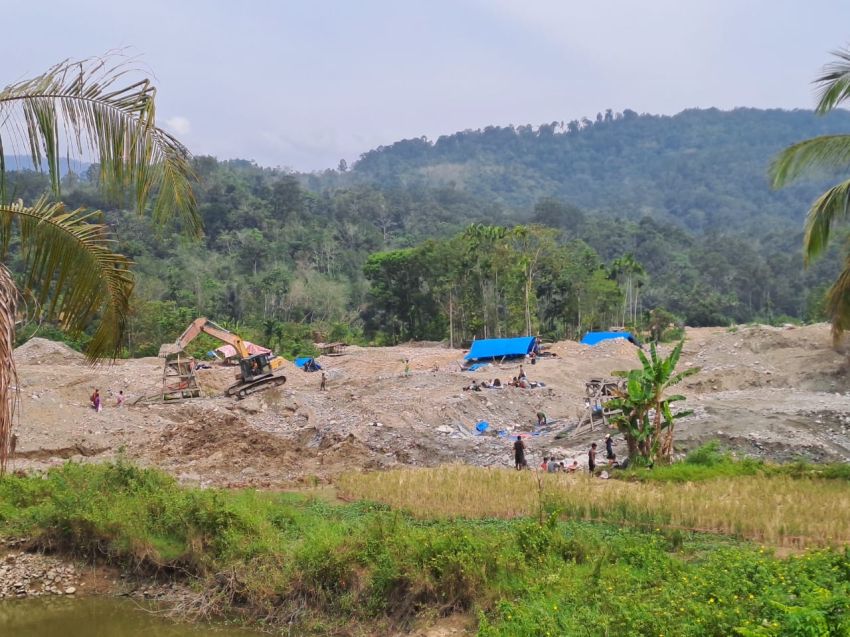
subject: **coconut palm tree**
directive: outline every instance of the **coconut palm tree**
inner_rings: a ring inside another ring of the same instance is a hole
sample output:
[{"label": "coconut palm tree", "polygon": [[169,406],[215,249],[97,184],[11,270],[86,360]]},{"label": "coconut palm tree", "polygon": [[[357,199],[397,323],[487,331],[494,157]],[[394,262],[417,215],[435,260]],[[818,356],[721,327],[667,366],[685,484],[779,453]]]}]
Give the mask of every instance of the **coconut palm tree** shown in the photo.
[{"label": "coconut palm tree", "polygon": [[[60,200],[60,163],[64,157],[86,159],[99,164],[99,182],[105,194],[120,205],[130,196],[139,213],[149,213],[158,225],[175,218],[192,233],[200,234],[200,224],[193,193],[189,153],[183,145],[155,124],[155,88],[148,79],[131,80],[137,74],[131,62],[113,54],[103,59],[62,62],[33,79],[17,82],[0,90],[0,326],[0,473],[6,470],[17,399],[15,369],[12,354],[21,298],[27,298],[40,318],[55,320],[73,336],[93,322],[97,323],[86,353],[90,361],[120,354],[133,283],[129,260],[113,251],[108,229],[99,211],[67,210]],[[9,201],[6,176],[6,157],[16,152],[29,155],[35,168],[50,174],[51,194],[33,202]],[[24,266],[13,275],[7,267],[11,246]]]},{"label": "coconut palm tree", "polygon": [[[786,149],[775,159],[770,168],[770,174],[774,187],[781,187],[792,182],[805,175],[846,170],[850,165],[850,135],[829,135],[817,137],[797,143]],[[846,221],[850,210],[850,178],[831,187],[814,201],[806,217],[804,239],[804,258],[806,264],[823,253],[829,243],[833,226],[842,221]],[[824,67],[823,75],[814,81],[820,93],[816,110],[817,114],[826,114],[850,98],[850,48],[833,52],[836,59]],[[832,325],[832,332],[836,342],[850,326],[850,252],[845,257],[844,268],[828,292],[826,306]]]}]

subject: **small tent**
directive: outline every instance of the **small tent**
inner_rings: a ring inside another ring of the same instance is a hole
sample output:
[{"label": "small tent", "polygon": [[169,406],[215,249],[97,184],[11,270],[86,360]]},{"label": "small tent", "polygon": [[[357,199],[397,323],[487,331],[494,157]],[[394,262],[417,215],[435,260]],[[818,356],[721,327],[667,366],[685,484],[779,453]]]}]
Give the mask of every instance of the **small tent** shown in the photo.
[{"label": "small tent", "polygon": [[313,372],[318,371],[322,369],[321,365],[312,357],[299,357],[295,359],[294,364],[298,367],[307,372]]},{"label": "small tent", "polygon": [[481,361],[493,359],[505,358],[524,357],[531,353],[535,346],[536,341],[536,337],[530,336],[523,337],[496,339],[486,339],[476,340],[473,342],[469,352],[464,358],[469,361]]},{"label": "small tent", "polygon": [[582,345],[596,345],[603,341],[617,339],[623,339],[635,345],[639,346],[639,343],[635,337],[629,332],[587,332],[580,342]]}]

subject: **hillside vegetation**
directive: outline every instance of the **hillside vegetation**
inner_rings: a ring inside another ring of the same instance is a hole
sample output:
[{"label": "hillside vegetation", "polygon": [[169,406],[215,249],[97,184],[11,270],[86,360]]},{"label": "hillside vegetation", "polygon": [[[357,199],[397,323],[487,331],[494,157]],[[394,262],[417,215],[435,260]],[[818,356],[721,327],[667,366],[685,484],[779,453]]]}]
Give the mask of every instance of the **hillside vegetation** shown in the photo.
[{"label": "hillside vegetation", "polygon": [[[96,169],[65,175],[63,197],[69,204],[104,208],[119,238],[118,250],[134,259],[139,279],[127,346],[128,355],[153,354],[162,342],[172,340],[192,318],[205,314],[285,353],[308,350],[312,338],[385,343],[408,339],[448,339],[458,344],[475,337],[534,332],[553,338],[574,337],[589,329],[625,324],[644,329],[655,324],[721,325],[754,321],[773,323],[822,318],[823,292],[839,267],[834,252],[804,271],[800,252],[802,217],[820,184],[806,184],[776,192],[769,189],[765,171],[773,155],[788,143],[817,134],[850,130],[850,115],[842,111],[820,118],[811,113],[741,109],[729,112],[692,110],[673,117],[607,113],[592,122],[460,132],[431,142],[412,139],[366,153],[351,169],[304,175],[259,167],[248,161],[196,157],[197,194],[206,234],[200,244],[153,230],[145,219],[110,207],[96,190]],[[29,200],[47,188],[45,177],[21,171],[10,178],[10,191]]]},{"label": "hillside vegetation", "polygon": [[760,235],[765,221],[773,226],[790,222],[795,230],[816,190],[808,186],[786,191],[771,191],[765,172],[774,156],[786,146],[809,137],[846,132],[850,127],[850,113],[842,110],[822,118],[807,110],[784,111],[740,108],[730,111],[691,109],[672,116],[639,115],[627,109],[623,114],[608,111],[590,120],[512,127],[489,126],[484,129],[445,135],[432,142],[425,139],[405,140],[365,153],[352,169],[356,178],[388,188],[399,185],[450,186],[487,200],[527,210],[542,197],[560,198],[588,211],[602,211],[633,220],[648,216],[700,232],[745,228]]}]

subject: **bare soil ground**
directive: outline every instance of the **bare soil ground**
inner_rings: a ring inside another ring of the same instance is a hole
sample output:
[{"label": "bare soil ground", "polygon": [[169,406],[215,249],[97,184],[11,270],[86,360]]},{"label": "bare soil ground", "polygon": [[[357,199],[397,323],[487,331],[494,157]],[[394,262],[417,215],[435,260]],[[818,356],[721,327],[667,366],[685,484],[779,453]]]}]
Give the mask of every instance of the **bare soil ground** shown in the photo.
[{"label": "bare soil ground", "polygon": [[[589,441],[602,439],[602,430],[577,438],[555,440],[555,434],[582,415],[585,380],[638,365],[634,346],[622,341],[608,341],[592,348],[566,341],[551,345],[557,357],[540,359],[536,365],[524,364],[529,378],[545,382],[545,388],[462,391],[472,378],[507,381],[518,372],[519,363],[489,366],[474,373],[459,371],[463,352],[425,343],[387,348],[350,347],[344,356],[318,358],[328,374],[328,392],[319,392],[320,374],[286,368],[287,381],[283,388],[264,391],[242,401],[222,397],[219,392],[233,382],[234,368],[202,369],[200,379],[208,397],[177,404],[132,406],[133,399],[156,392],[161,382],[161,360],[154,358],[120,361],[113,365],[88,366],[80,355],[60,344],[35,338],[16,350],[22,404],[13,469],[40,469],[71,459],[94,462],[121,454],[140,463],[159,466],[186,482],[223,486],[282,486],[326,482],[351,469],[377,469],[402,465],[430,466],[451,462],[511,466],[511,438],[496,433],[532,432],[537,410],[558,421],[550,432],[528,438],[530,463],[552,454],[582,461]],[[684,451],[714,437],[743,455],[783,460],[802,458],[819,461],[850,460],[850,380],[846,355],[834,351],[826,324],[795,328],[751,327],[689,329],[681,366],[699,366],[703,370],[680,387],[694,415],[680,422],[677,450]],[[96,387],[104,398],[104,411],[95,414],[87,399]],[[491,427],[485,435],[475,435],[475,423],[486,419]],[[126,406],[116,409],[114,396],[121,390],[129,396]],[[410,375],[404,376],[405,358],[410,360]]]}]

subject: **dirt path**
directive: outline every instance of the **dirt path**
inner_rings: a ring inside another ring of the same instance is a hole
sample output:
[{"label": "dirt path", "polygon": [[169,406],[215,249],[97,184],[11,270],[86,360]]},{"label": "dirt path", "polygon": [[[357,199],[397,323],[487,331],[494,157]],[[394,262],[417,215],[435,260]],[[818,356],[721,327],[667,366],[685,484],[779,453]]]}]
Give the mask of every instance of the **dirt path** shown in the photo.
[{"label": "dirt path", "polygon": [[[290,368],[286,385],[239,402],[215,395],[232,382],[232,368],[204,370],[200,381],[211,397],[178,404],[115,408],[114,396],[122,389],[131,399],[156,391],[161,378],[161,360],[153,358],[118,362],[112,366],[89,367],[79,355],[62,345],[35,338],[16,351],[23,407],[13,468],[39,469],[68,460],[97,461],[122,453],[138,462],[160,466],[187,482],[202,484],[272,486],[325,482],[344,471],[408,465],[427,466],[450,462],[510,465],[510,439],[495,432],[531,431],[537,410],[564,424],[577,419],[583,409],[584,380],[638,365],[634,347],[624,342],[607,342],[593,348],[566,341],[552,345],[558,355],[524,367],[531,378],[545,382],[545,389],[461,391],[471,378],[507,380],[518,373],[518,364],[493,365],[472,374],[458,371],[463,352],[430,345],[383,348],[349,348],[345,356],[318,359],[328,372],[329,392],[318,392],[319,376]],[[827,325],[798,328],[747,327],[732,331],[711,328],[689,329],[681,364],[703,368],[682,387],[695,414],[681,423],[678,448],[683,450],[715,437],[745,454],[779,459],[850,460],[850,391],[845,356],[832,350]],[[590,440],[602,438],[600,431],[576,440],[554,440],[554,433],[529,438],[531,462],[551,452],[568,457],[580,457]],[[100,388],[106,409],[96,414],[88,406],[88,395]],[[474,425],[484,419],[491,425],[488,435],[474,435]],[[411,375],[404,376],[404,359],[410,360]]]}]

